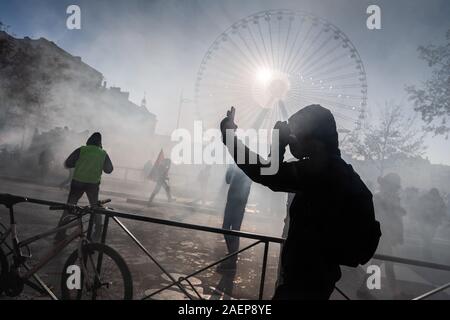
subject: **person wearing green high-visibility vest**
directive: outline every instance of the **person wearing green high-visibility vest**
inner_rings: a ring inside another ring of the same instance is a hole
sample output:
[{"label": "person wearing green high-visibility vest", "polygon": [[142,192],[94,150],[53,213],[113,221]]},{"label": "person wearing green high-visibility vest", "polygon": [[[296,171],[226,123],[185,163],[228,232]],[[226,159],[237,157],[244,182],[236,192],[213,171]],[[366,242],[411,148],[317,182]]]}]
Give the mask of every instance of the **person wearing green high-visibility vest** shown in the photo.
[{"label": "person wearing green high-visibility vest", "polygon": [[[100,187],[101,177],[103,172],[109,174],[113,171],[113,165],[107,153],[102,147],[102,137],[100,133],[96,132],[87,140],[86,145],[79,148],[72,152],[65,162],[65,167],[74,169],[67,203],[76,205],[85,192],[91,206],[98,206],[99,185]],[[101,233],[102,219],[101,215],[95,215],[94,226],[94,232],[93,239],[99,239]],[[69,219],[69,212],[65,211],[62,216],[59,222],[59,226],[64,225]],[[55,241],[59,241],[66,237],[65,231],[61,231],[55,235]]]}]

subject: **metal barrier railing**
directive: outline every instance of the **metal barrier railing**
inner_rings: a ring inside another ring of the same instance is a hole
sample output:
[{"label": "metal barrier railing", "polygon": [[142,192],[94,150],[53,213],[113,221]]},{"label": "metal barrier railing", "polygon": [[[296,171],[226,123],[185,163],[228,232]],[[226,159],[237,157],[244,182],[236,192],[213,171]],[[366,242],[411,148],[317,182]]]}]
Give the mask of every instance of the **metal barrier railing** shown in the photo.
[{"label": "metal barrier railing", "polygon": [[[450,271],[450,266],[446,265],[433,263],[422,261],[412,259],[402,258],[385,255],[379,254],[375,254],[373,258],[377,260],[388,261],[402,264],[411,265],[419,267],[423,267],[437,270]],[[450,282],[439,287],[429,291],[411,300],[423,300],[429,297],[445,290],[450,287]]]},{"label": "metal barrier railing", "polygon": [[[168,277],[173,282],[143,298],[147,299],[171,287],[176,286],[190,299],[194,298],[190,295],[181,283],[186,282],[201,300],[201,296],[188,279],[210,268],[215,266],[231,257],[239,254],[259,244],[264,244],[263,262],[258,299],[263,299],[268,256],[269,244],[274,243],[283,244],[285,239],[281,238],[240,231],[229,230],[168,220],[140,215],[108,210],[101,208],[96,208],[91,211],[105,216],[102,235],[101,242],[105,244],[109,226],[109,220],[113,219],[117,224],[133,241]],[[120,218],[135,221],[145,222],[193,230],[226,235],[230,235],[249,239],[258,240],[246,247],[230,254],[221,259],[210,264],[184,277],[181,277],[177,280],[157,261],[145,247],[135,236],[119,219]],[[375,254],[373,259],[439,270],[450,271],[450,266],[411,259],[402,258],[379,254]],[[60,206],[65,203],[22,197],[23,202],[49,206]],[[450,287],[450,282],[444,285],[429,291],[413,299],[414,300],[421,300],[429,297]],[[348,296],[343,291],[336,287],[336,289],[345,299],[350,300]]]},{"label": "metal barrier railing", "polygon": [[[172,283],[169,287],[176,285],[188,298],[192,299],[192,297],[181,284],[183,282],[189,282],[189,278],[207,269],[260,243],[264,243],[264,253],[259,295],[259,299],[263,298],[264,289],[268,255],[269,243],[283,243],[285,239],[246,232],[235,231],[205,226],[190,224],[133,214],[99,208],[90,210],[97,214],[101,214],[105,216],[101,240],[103,244],[106,240],[109,226],[109,220],[112,218],[119,226],[152,261],[168,276]],[[172,274],[165,269],[150,253],[143,245],[125,226],[119,219],[119,218],[176,227],[225,235],[229,235],[244,238],[257,240],[257,242],[245,248],[230,254],[224,258],[192,274],[177,280],[173,278]],[[24,202],[48,206],[60,206],[65,205],[65,203],[22,197],[18,197],[24,199],[20,202]],[[155,294],[149,295],[143,299],[149,298]],[[198,292],[190,285],[198,296]],[[163,290],[168,289],[163,287]]]},{"label": "metal barrier railing", "polygon": [[[277,243],[282,244],[285,239],[250,233],[223,229],[179,222],[132,214],[102,209],[95,209],[94,212],[105,215],[105,222],[112,218],[119,226],[136,244],[170,279],[172,283],[163,288],[156,291],[151,294],[144,297],[143,299],[147,299],[175,285],[189,298],[192,299],[192,297],[182,285],[182,282],[187,282],[198,297],[201,298],[200,294],[196,290],[189,281],[190,278],[228,259],[261,243],[264,243],[264,251],[258,300],[263,300],[268,256],[269,243]],[[207,232],[225,235],[230,235],[244,238],[257,240],[258,241],[242,249],[232,253],[217,261],[205,267],[177,280],[158,262],[142,244],[125,226],[118,218],[159,224],[187,229]],[[106,236],[108,225],[107,221],[104,225],[103,232]]]}]

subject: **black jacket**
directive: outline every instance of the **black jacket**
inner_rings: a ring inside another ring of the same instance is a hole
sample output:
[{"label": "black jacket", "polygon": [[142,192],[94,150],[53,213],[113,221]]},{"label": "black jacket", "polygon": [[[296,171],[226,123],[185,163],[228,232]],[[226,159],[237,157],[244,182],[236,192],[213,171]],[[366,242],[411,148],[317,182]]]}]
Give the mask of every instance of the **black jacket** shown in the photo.
[{"label": "black jacket", "polygon": [[[282,162],[285,150],[280,150],[280,163],[278,172],[273,175],[261,175],[261,168],[268,165],[258,156],[258,164],[236,164],[243,171],[254,181],[268,187],[274,191],[296,193],[290,208],[290,225],[287,239],[282,251],[282,261],[283,277],[289,281],[297,281],[294,279],[317,276],[324,280],[337,281],[340,277],[340,269],[333,256],[332,244],[334,239],[340,235],[336,227],[339,223],[348,200],[360,198],[371,202],[372,195],[351,166],[346,163],[336,154],[319,163],[312,160],[301,160],[290,162]],[[239,152],[245,152],[246,160],[256,156],[240,141],[234,136],[235,153],[232,153],[236,162]]]}]

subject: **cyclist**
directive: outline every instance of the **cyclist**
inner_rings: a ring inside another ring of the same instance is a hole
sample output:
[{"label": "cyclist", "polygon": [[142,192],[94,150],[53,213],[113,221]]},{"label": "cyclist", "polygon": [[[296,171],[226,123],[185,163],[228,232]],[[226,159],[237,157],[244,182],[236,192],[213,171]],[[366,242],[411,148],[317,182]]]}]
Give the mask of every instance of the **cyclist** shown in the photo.
[{"label": "cyclist", "polygon": [[[106,151],[102,147],[102,137],[100,133],[96,132],[87,140],[86,145],[79,148],[72,152],[66,160],[64,164],[66,168],[74,168],[67,204],[76,204],[85,192],[91,206],[98,206],[98,199],[101,176],[103,172],[110,174],[113,170],[113,165]],[[101,233],[102,223],[102,219],[100,215],[95,215],[94,226],[94,232],[93,239],[99,239]],[[65,210],[57,226],[61,226],[68,222],[69,212]],[[61,231],[55,235],[55,241],[59,241],[66,237],[65,231]]]}]

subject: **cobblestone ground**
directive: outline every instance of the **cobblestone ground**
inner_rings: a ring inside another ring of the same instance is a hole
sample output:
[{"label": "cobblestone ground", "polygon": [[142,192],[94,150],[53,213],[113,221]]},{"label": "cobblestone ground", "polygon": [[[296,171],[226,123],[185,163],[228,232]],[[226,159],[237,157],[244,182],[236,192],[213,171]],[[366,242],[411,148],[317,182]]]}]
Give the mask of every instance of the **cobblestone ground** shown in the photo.
[{"label": "cobblestone ground", "polygon": [[[221,235],[147,223],[122,220],[159,263],[176,278],[192,273],[223,257],[226,253],[225,243]],[[240,255],[236,274],[216,272],[215,268],[209,269],[191,278],[191,283],[204,299],[257,299],[259,290],[263,249],[260,244]],[[352,299],[409,299],[450,281],[450,272],[436,271],[423,268],[414,268],[396,264],[397,283],[401,293],[394,293],[389,285],[383,285],[381,290],[358,292],[364,277],[362,269],[358,270],[343,268],[343,278],[337,285]],[[169,279],[132,241],[118,226],[111,222],[107,243],[122,255],[129,267],[133,277],[134,299],[140,299],[169,283]],[[167,204],[162,200],[155,206],[150,208],[142,205],[137,201],[130,201],[129,197],[114,193],[116,196],[102,194],[101,198],[112,198],[111,206],[117,210],[170,220],[217,227],[221,225],[222,213],[181,204],[179,200],[174,204]],[[21,203],[17,208],[18,233],[22,239],[46,231],[57,223],[59,216],[57,212],[48,211],[48,207]],[[8,193],[64,202],[68,191],[50,187],[44,187],[29,183],[0,180],[0,193]],[[60,280],[63,264],[76,247],[72,244],[40,271],[39,275],[52,289],[60,297]],[[264,298],[269,299],[273,293],[276,276],[279,251],[279,245],[272,244],[270,248],[264,294]],[[52,244],[51,239],[44,239],[32,244],[30,248],[33,254],[30,264],[37,261]],[[444,241],[436,243],[434,255],[442,260],[433,262],[450,263],[449,244]],[[262,233],[255,216],[247,215],[244,220],[243,231]],[[154,299],[187,299],[176,287],[154,296]],[[415,253],[420,250],[420,244],[410,239],[402,252],[403,256],[415,258]],[[20,296],[14,298],[0,297],[0,299],[49,299],[27,288]],[[0,210],[0,222],[7,224],[7,211],[3,206]],[[251,244],[253,240],[241,239],[241,247]],[[450,299],[445,292],[434,297],[438,299]],[[332,295],[332,299],[344,299],[336,290]],[[277,235],[282,231],[275,227],[270,235]],[[388,283],[383,271],[382,284]],[[264,220],[263,224],[270,224],[270,221]]]}]

